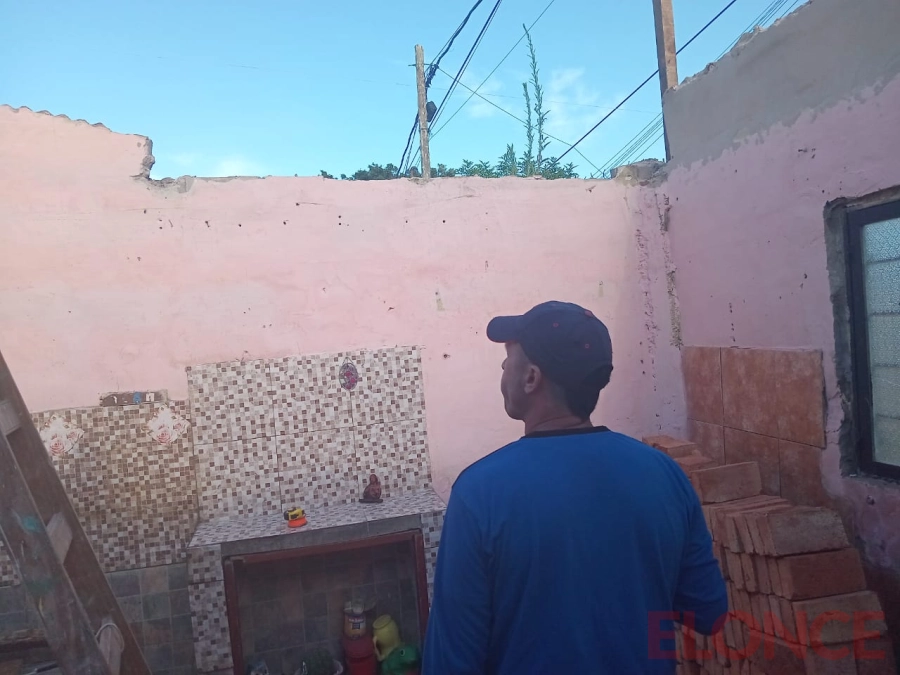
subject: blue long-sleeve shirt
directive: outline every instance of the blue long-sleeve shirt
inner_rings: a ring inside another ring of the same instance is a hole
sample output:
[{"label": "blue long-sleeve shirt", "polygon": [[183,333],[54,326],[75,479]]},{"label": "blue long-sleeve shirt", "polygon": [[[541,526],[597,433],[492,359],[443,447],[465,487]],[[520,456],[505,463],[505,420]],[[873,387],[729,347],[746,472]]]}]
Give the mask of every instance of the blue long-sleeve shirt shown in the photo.
[{"label": "blue long-sleeve shirt", "polygon": [[423,653],[422,675],[638,674],[674,672],[671,612],[689,613],[696,629],[709,635],[727,612],[727,594],[698,498],[687,477],[669,456],[626,436],[598,427],[586,430],[537,434],[525,437],[485,457],[462,472],[453,487],[447,507],[435,573],[434,594]]}]

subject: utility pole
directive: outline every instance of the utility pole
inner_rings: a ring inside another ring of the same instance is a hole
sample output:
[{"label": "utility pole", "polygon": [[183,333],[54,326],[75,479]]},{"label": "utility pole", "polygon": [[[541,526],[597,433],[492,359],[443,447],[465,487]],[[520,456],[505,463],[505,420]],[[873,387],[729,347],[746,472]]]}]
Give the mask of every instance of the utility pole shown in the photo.
[{"label": "utility pole", "polygon": [[426,179],[430,179],[430,159],[428,141],[427,95],[425,82],[424,57],[423,47],[420,45],[416,45],[415,50],[415,62],[417,82],[419,127],[420,133],[421,152],[422,162],[422,176]]},{"label": "utility pole", "polygon": [[[659,69],[661,97],[662,99],[668,90],[678,84],[676,49],[672,0],[653,0],[656,37]],[[663,114],[663,121],[666,156],[667,161],[671,160],[668,133],[665,122],[665,114]]]}]

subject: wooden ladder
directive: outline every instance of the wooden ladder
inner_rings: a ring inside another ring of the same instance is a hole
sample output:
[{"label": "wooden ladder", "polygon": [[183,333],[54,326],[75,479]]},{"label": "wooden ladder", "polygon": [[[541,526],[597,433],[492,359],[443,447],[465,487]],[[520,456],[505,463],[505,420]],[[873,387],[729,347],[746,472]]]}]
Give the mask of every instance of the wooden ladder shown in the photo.
[{"label": "wooden ladder", "polygon": [[150,675],[150,671],[55,469],[4,359],[0,353],[0,534],[42,621],[46,641],[54,653],[59,668],[66,675]]}]

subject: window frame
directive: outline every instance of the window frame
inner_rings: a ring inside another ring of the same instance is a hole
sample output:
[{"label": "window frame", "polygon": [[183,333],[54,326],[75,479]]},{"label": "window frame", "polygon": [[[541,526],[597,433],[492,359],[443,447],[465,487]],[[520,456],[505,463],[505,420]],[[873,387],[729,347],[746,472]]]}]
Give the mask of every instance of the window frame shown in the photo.
[{"label": "window frame", "polygon": [[891,480],[900,480],[900,465],[876,461],[874,450],[873,407],[873,390],[870,366],[868,323],[866,313],[865,267],[863,257],[862,233],[865,226],[887,220],[900,218],[900,198],[895,197],[888,201],[850,208],[845,211],[845,231],[847,306],[850,324],[850,346],[852,366],[852,406],[856,432],[855,436],[856,456],[859,469],[868,475]]}]

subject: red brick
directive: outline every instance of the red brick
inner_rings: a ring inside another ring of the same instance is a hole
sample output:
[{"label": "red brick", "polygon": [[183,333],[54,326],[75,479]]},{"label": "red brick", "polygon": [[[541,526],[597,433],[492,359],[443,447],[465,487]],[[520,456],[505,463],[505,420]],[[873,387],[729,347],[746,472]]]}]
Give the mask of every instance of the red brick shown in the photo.
[{"label": "red brick", "polygon": [[783,596],[783,590],[780,577],[780,573],[778,565],[778,559],[767,557],[765,558],[768,567],[770,584],[772,589],[772,593],[779,596]]},{"label": "red brick", "polygon": [[858,675],[857,666],[852,643],[851,644],[807,649],[805,657],[806,674],[811,675]]},{"label": "red brick", "polygon": [[674,460],[689,477],[698,471],[712,468],[718,466],[714,461],[701,455],[697,454],[676,458]]},{"label": "red brick", "polygon": [[876,594],[870,590],[842,595],[798,601],[791,603],[798,630],[798,639],[808,645],[814,642],[824,644],[838,644],[855,640],[879,637],[886,632],[883,610]]},{"label": "red brick", "polygon": [[684,457],[698,453],[697,446],[695,443],[675,438],[668,435],[656,435],[642,438],[643,443],[661,451],[673,458],[677,458]]},{"label": "red brick", "polygon": [[691,481],[702,503],[720,503],[760,495],[762,490],[759,466],[754,462],[747,462],[722,466],[696,471],[691,474]]},{"label": "red brick", "polygon": [[787,639],[782,629],[784,625],[784,620],[782,616],[780,599],[776,596],[768,595],[766,597],[769,613],[766,618],[764,629],[765,633]]},{"label": "red brick", "polygon": [[750,595],[752,615],[755,621],[755,625],[752,626],[755,630],[764,631],[766,614],[768,611],[768,603],[764,596],[757,594],[752,594]]},{"label": "red brick", "polygon": [[834,511],[828,509],[812,507],[795,507],[761,514],[755,519],[763,545],[765,555],[780,557],[784,556],[847,548],[849,543],[845,530],[838,514]]},{"label": "red brick", "polygon": [[896,675],[898,671],[895,654],[890,639],[886,638],[879,638],[870,640],[858,641],[855,646],[858,675]]},{"label": "red brick", "polygon": [[736,518],[739,512],[726,512],[724,519],[724,542],[731,550],[737,553],[745,552],[741,541],[736,522]]},{"label": "red brick", "polygon": [[729,579],[734,583],[736,589],[744,589],[744,579],[741,559],[740,554],[737,554],[730,551],[726,551],[726,559],[728,570]]},{"label": "red brick", "polygon": [[[727,543],[725,522],[727,514],[749,508],[762,506],[773,503],[780,503],[789,504],[785,499],[764,495],[759,495],[744,499],[702,506],[704,513],[707,517],[707,523],[714,539]],[[743,552],[738,549],[734,552]]]},{"label": "red brick", "polygon": [[771,594],[772,590],[769,578],[767,559],[763,556],[755,555],[753,558],[757,584],[760,592],[767,595]]},{"label": "red brick", "polygon": [[866,590],[866,581],[860,556],[855,547],[837,550],[779,558],[779,568],[783,596],[792,600],[806,599],[851,593]]},{"label": "red brick", "polygon": [[799,642],[799,637],[796,619],[791,602],[783,598],[779,598],[781,608],[781,612],[784,628],[790,637],[783,638],[788,639],[793,642]]},{"label": "red brick", "polygon": [[748,644],[747,648],[749,660],[765,673],[794,674],[800,675],[806,672],[804,657],[805,650],[802,646],[786,642],[778,637],[766,635],[758,631],[750,630],[748,636]]},{"label": "red brick", "polygon": [[751,555],[746,553],[740,554],[740,558],[744,581],[744,587],[748,592],[753,593],[758,592],[758,589],[754,567],[753,559]]},{"label": "red brick", "polygon": [[787,502],[781,502],[767,505],[751,511],[746,514],[745,520],[754,551],[758,553],[763,554],[765,550],[765,546],[760,529],[760,518],[765,514],[774,511],[787,509],[793,506]]},{"label": "red brick", "polygon": [[754,546],[745,516],[747,509],[733,514],[727,518],[732,520],[735,531],[740,542],[742,552],[755,552]]}]

